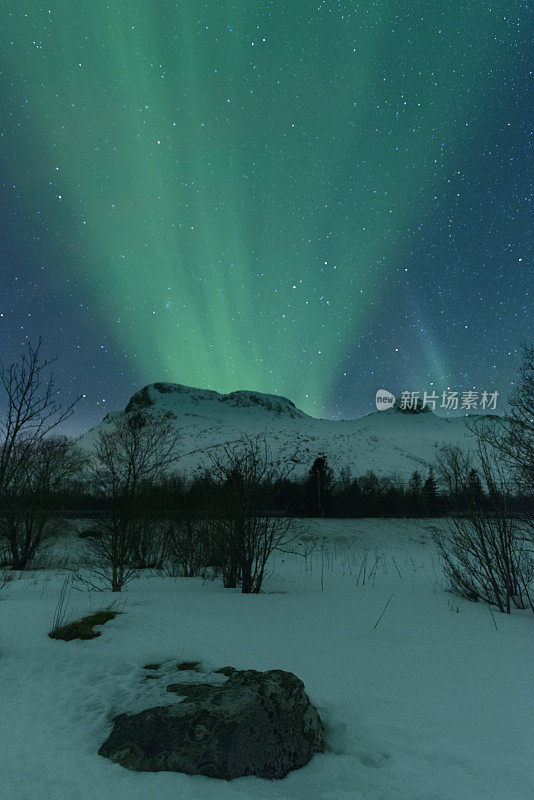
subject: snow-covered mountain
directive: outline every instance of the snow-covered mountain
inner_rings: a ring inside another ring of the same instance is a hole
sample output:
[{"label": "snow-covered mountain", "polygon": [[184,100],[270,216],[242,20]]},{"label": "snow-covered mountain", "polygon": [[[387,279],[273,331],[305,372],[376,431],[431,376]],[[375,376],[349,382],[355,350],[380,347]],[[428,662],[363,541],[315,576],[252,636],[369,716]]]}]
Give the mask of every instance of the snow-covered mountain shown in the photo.
[{"label": "snow-covered mountain", "polygon": [[380,475],[396,474],[405,479],[416,469],[426,472],[441,446],[454,444],[467,445],[469,434],[465,417],[441,418],[430,412],[408,413],[396,407],[367,415],[360,419],[337,421],[312,418],[297,408],[290,400],[283,397],[251,391],[238,391],[227,394],[170,383],[156,383],[147,386],[132,396],[124,411],[110,414],[97,426],[80,438],[80,445],[88,450],[99,431],[122,415],[140,411],[150,414],[170,414],[180,432],[181,450],[180,470],[189,475],[208,463],[210,451],[224,444],[238,440],[244,435],[265,434],[272,454],[282,460],[292,459],[295,463],[294,476],[305,473],[318,455],[324,455],[336,474],[344,467],[349,467],[354,476],[372,470]]}]

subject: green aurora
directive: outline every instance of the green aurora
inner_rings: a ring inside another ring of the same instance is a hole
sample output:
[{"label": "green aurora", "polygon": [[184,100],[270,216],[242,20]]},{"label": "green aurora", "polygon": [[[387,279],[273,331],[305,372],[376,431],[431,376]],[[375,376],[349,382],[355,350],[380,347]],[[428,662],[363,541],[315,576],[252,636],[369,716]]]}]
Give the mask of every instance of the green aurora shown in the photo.
[{"label": "green aurora", "polygon": [[[94,323],[128,359],[128,369],[143,383],[162,379],[226,392],[242,388],[283,393],[309,413],[318,414],[345,372],[347,355],[373,323],[396,272],[402,270],[420,230],[432,223],[433,201],[456,167],[447,154],[464,150],[500,102],[501,76],[508,59],[506,28],[512,32],[520,6],[513,3],[369,2],[166,2],[92,0],[85,4],[29,2],[12,8],[4,29],[6,74],[17,78],[10,91],[17,111],[11,122],[13,177],[26,199],[27,215],[37,215],[45,232],[43,247],[56,253],[54,279],[59,293],[77,304],[95,303],[100,311]],[[423,346],[424,371],[439,381],[449,370],[439,344]],[[25,115],[24,135],[17,138],[16,116]]]}]

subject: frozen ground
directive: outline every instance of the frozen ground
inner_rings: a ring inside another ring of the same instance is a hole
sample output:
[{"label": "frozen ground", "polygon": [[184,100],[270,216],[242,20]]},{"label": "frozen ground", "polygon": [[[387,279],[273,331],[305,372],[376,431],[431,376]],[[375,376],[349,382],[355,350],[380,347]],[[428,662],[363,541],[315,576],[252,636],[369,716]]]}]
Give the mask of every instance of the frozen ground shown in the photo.
[{"label": "frozen ground", "polygon": [[[430,534],[433,521],[395,520],[360,520],[352,521],[311,521],[308,538],[319,543],[308,559],[277,554],[264,594],[247,597],[197,579],[144,577],[129,584],[122,594],[71,591],[68,612],[71,619],[119,600],[121,614],[102,628],[101,638],[66,643],[47,638],[64,575],[59,571],[34,571],[10,584],[0,605],[0,683],[3,701],[0,716],[0,771],[2,796],[11,800],[351,800],[531,800],[534,796],[534,729],[532,671],[534,660],[534,619],[526,612],[495,616],[496,628],[487,606],[460,601],[445,592]],[[143,681],[143,665],[150,662],[200,660],[208,667],[281,668],[298,674],[327,726],[328,751],[279,782],[246,777],[229,782],[172,773],[132,773],[96,754],[109,732],[113,715],[171,701],[163,692],[168,679]],[[382,620],[374,626],[392,594]]]}]

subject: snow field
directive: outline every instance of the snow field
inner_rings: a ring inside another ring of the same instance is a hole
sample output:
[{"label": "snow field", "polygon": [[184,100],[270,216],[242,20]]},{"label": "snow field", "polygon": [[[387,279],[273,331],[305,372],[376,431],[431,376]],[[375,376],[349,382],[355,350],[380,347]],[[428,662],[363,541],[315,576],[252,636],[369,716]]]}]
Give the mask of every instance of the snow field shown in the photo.
[{"label": "snow field", "polygon": [[[64,574],[61,570],[29,572],[9,584],[0,603],[0,679],[3,697],[0,718],[0,766],[4,796],[17,800],[294,800],[530,800],[534,797],[532,664],[534,655],[533,618],[527,611],[507,616],[494,613],[497,631],[487,606],[455,598],[446,593],[430,531],[440,520],[311,520],[300,550],[316,547],[306,556],[276,553],[263,594],[247,596],[201,580],[145,576],[129,584],[122,594],[71,590],[68,602],[69,620],[116,603],[121,614],[101,628],[101,636],[95,640],[64,642],[48,638]],[[133,773],[96,754],[109,732],[113,715],[180,700],[164,693],[167,684],[176,680],[175,663],[201,660],[204,673],[179,673],[179,679],[210,680],[209,671],[229,664],[237,668],[286,669],[301,677],[327,728],[328,752],[315,756],[308,765],[278,782],[245,777],[229,782],[175,773]],[[156,674],[142,669],[145,663],[164,663]]]}]

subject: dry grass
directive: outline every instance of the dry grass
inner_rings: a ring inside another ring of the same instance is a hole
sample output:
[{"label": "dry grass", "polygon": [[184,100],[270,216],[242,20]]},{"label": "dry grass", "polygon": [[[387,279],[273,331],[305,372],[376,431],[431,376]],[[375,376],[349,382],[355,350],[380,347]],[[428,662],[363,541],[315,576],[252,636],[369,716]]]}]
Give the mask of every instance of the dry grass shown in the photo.
[{"label": "dry grass", "polygon": [[108,610],[104,610],[56,628],[48,634],[50,638],[68,641],[76,639],[86,640],[95,638],[101,635],[101,632],[92,629],[96,626],[100,626],[117,616],[120,612]]}]

